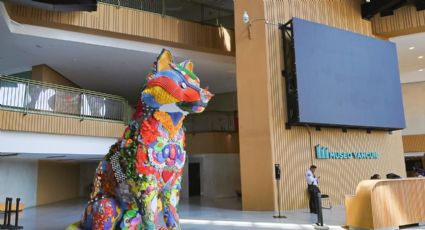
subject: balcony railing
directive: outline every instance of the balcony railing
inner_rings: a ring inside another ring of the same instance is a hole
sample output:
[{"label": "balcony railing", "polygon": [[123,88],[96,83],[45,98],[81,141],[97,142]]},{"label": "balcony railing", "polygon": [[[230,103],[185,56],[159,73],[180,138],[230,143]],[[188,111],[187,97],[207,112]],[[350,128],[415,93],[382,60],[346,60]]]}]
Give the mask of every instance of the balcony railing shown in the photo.
[{"label": "balcony railing", "polygon": [[225,9],[188,0],[99,0],[98,2],[114,5],[120,7],[124,7],[156,13],[203,24],[217,26],[222,26],[229,29],[234,29],[234,15],[233,10]]},{"label": "balcony railing", "polygon": [[19,111],[25,113],[37,113],[62,116],[68,116],[77,117],[81,119],[99,119],[127,123],[129,118],[130,108],[127,101],[122,97],[76,88],[35,81],[3,75],[0,75],[0,109]]}]

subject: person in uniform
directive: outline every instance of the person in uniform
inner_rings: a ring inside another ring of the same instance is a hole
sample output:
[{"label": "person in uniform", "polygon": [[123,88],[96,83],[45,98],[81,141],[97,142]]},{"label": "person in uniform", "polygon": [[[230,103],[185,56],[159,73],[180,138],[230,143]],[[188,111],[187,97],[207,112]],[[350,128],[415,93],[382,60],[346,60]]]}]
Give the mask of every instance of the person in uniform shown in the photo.
[{"label": "person in uniform", "polygon": [[315,176],[315,171],[317,167],[315,165],[311,165],[309,169],[307,170],[306,175],[306,179],[308,187],[309,199],[309,203],[310,213],[314,213],[317,214],[318,209],[317,211],[318,199],[317,194],[321,192],[320,191],[318,185],[318,179],[320,178]]}]

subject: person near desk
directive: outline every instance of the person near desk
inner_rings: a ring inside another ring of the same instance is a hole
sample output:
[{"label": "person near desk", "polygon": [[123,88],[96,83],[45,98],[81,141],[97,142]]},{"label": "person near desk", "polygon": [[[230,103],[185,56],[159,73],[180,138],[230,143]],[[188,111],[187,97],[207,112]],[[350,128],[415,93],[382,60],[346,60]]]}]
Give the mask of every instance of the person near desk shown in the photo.
[{"label": "person near desk", "polygon": [[372,175],[370,179],[373,180],[380,180],[381,178],[382,177],[378,174],[374,174],[373,177]]},{"label": "person near desk", "polygon": [[315,172],[316,168],[318,168],[314,165],[311,165],[309,169],[307,170],[306,175],[306,179],[308,187],[309,199],[309,203],[310,213],[314,213],[317,214],[318,198],[318,193],[320,193],[320,191],[318,185],[318,181],[319,177],[316,177]]}]

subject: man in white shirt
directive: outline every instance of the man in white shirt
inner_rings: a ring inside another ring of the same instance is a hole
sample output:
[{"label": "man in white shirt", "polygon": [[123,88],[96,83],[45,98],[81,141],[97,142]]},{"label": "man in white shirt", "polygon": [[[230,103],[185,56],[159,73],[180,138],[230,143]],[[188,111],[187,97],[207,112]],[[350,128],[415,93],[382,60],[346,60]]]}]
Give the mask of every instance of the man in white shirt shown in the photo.
[{"label": "man in white shirt", "polygon": [[317,205],[318,201],[317,194],[321,192],[320,191],[318,187],[318,180],[319,178],[315,176],[315,171],[317,167],[315,165],[311,165],[309,169],[307,170],[306,175],[306,180],[308,187],[309,199],[309,203],[310,213],[314,213],[317,214]]}]

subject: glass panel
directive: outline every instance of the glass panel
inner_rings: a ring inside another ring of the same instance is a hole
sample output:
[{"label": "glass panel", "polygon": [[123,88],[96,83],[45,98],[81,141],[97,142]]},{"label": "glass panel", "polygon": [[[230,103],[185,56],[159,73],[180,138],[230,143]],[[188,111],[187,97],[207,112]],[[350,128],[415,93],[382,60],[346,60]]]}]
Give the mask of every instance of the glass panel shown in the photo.
[{"label": "glass panel", "polygon": [[19,83],[1,79],[0,82],[0,106],[12,107],[23,108],[24,106],[25,100],[25,96],[26,84],[24,83]]},{"label": "glass panel", "polygon": [[72,115],[80,115],[81,101],[81,95],[80,93],[70,92],[62,90],[56,90],[56,93],[54,99],[54,104],[55,112],[60,113]]},{"label": "glass panel", "polygon": [[128,104],[123,98],[115,97],[102,96],[91,94],[84,94],[84,90],[75,89],[75,91],[71,89],[64,89],[58,86],[58,89],[53,85],[45,85],[40,82],[36,84],[32,82],[28,83],[12,80],[14,79],[6,76],[0,79],[0,107],[7,108],[19,109],[31,111],[47,112],[77,116],[88,117],[121,121],[126,121],[129,115],[124,113]]},{"label": "glass panel", "polygon": [[230,0],[223,7],[214,2],[207,2],[187,0],[100,0],[100,2],[141,10],[170,16],[190,21],[199,22],[199,23],[217,26],[223,26],[232,29],[234,28],[234,20],[232,6],[233,2]]}]

